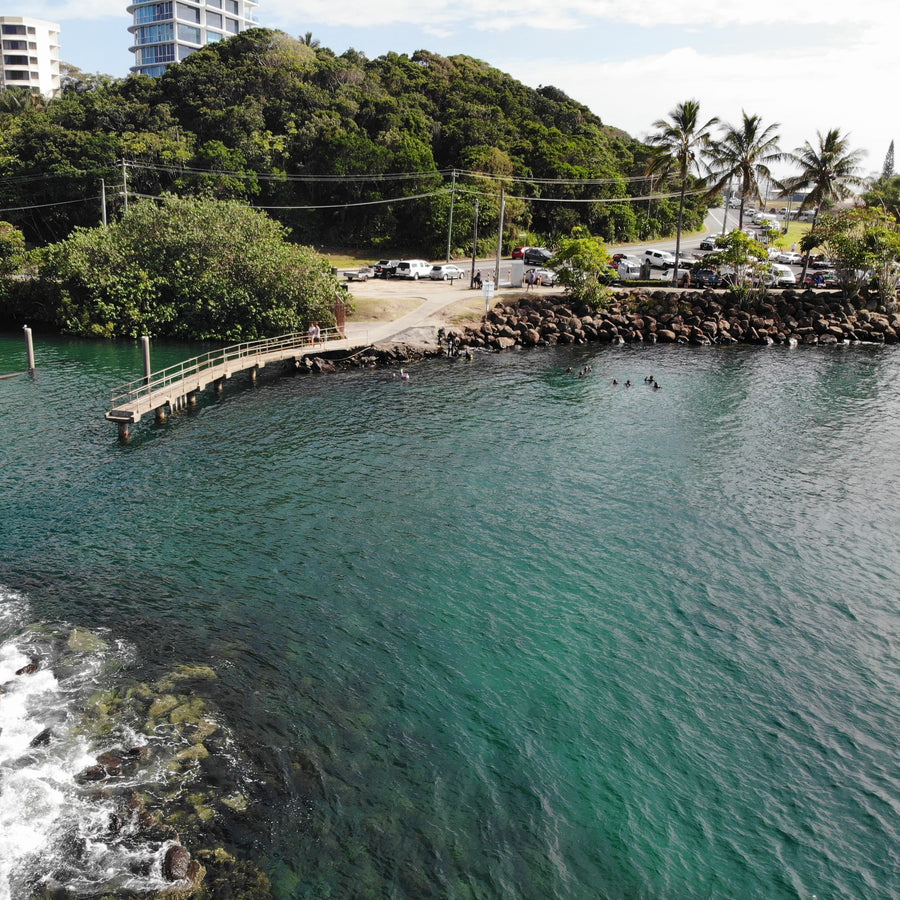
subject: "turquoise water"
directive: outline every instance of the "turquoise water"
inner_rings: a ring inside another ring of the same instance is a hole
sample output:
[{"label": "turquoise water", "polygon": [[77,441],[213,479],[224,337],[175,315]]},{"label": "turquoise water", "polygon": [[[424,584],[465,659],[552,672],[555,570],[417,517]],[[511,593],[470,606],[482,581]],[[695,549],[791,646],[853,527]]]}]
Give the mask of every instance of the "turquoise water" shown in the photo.
[{"label": "turquoise water", "polygon": [[[223,840],[266,870],[277,898],[369,897],[532,898],[886,898],[900,896],[900,774],[896,763],[898,660],[900,354],[889,349],[562,348],[415,364],[406,383],[381,370],[229,383],[225,395],[161,427],[143,422],[125,448],[102,417],[107,390],[141,373],[140,347],[36,338],[37,376],[0,381],[0,526],[2,530],[0,638],[11,639],[33,619],[102,629],[131,648],[127,677],[142,678],[182,663],[209,663],[219,675],[208,691],[242,754],[243,775],[255,786],[248,815],[222,825]],[[22,338],[0,338],[0,373],[23,368]],[[156,369],[193,353],[195,348],[154,347]],[[642,381],[651,373],[663,387],[653,392]]]}]

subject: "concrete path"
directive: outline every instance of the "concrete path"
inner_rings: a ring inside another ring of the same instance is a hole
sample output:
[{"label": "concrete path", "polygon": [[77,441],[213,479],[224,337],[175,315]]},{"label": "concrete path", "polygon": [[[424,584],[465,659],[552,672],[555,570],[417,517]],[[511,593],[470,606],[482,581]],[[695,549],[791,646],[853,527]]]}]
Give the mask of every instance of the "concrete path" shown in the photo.
[{"label": "concrete path", "polygon": [[[414,281],[390,279],[372,279],[363,283],[353,283],[350,288],[351,295],[358,297],[394,297],[398,299],[413,299],[419,301],[419,306],[399,318],[388,322],[374,321],[348,321],[345,328],[346,335],[350,345],[387,343],[412,330],[426,327],[430,329],[431,341],[435,340],[436,331],[445,321],[438,315],[446,308],[463,301],[477,300],[483,305],[482,295],[479,290],[470,290],[467,278],[454,284],[448,282],[424,280]],[[519,295],[522,288],[499,289],[494,295],[495,299],[507,295]]]}]

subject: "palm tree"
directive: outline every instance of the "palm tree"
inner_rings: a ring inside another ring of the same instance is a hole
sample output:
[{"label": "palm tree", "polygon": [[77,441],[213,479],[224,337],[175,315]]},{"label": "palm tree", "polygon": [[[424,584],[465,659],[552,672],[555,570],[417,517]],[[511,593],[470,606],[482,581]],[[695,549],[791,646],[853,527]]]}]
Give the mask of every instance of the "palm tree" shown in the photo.
[{"label": "palm tree", "polygon": [[673,271],[673,284],[677,282],[684,207],[688,179],[693,169],[700,175],[701,158],[709,145],[709,130],[718,120],[714,117],[703,125],[699,125],[699,101],[687,100],[677,105],[669,114],[669,120],[659,120],[652,125],[658,131],[648,138],[648,143],[656,149],[648,167],[648,173],[676,174],[680,184],[679,210],[676,239],[675,264]]},{"label": "palm tree", "polygon": [[743,229],[745,202],[749,200],[761,201],[760,180],[773,178],[767,164],[781,160],[782,155],[778,147],[777,122],[763,129],[760,116],[749,116],[742,111],[742,122],[739,127],[724,123],[722,139],[713,142],[709,153],[712,171],[718,179],[710,189],[711,194],[720,192],[733,178],[737,179],[741,196],[739,211],[739,229]]},{"label": "palm tree", "polygon": [[306,32],[300,40],[301,43],[304,44],[312,49],[316,49],[320,47],[320,41],[314,38],[312,32]]},{"label": "palm tree", "polygon": [[[785,180],[778,185],[785,192],[792,193],[797,190],[808,189],[808,193],[800,205],[798,212],[812,208],[814,211],[810,235],[814,231],[822,205],[844,199],[852,193],[851,188],[864,185],[865,181],[858,173],[864,151],[849,149],[847,135],[842,136],[838,128],[830,129],[824,136],[817,131],[818,146],[814,147],[809,141],[792,153],[785,154],[784,158],[800,168],[800,174]],[[807,242],[801,281],[806,277],[812,245]]]}]

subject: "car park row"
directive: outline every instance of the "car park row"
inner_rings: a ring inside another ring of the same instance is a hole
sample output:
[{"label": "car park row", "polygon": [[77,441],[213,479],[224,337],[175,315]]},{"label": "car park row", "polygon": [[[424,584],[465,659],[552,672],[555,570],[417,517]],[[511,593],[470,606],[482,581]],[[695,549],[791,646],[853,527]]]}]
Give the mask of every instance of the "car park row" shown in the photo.
[{"label": "car park row", "polygon": [[[450,263],[433,264],[421,259],[405,260],[381,259],[376,264],[345,272],[348,281],[364,281],[370,278],[404,278],[412,280],[425,279],[455,282],[469,276],[465,269]],[[674,254],[662,249],[648,248],[633,252],[621,252],[613,255],[609,275],[601,279],[610,284],[654,277],[670,281],[676,262]],[[718,249],[719,235],[708,235],[699,240],[699,253],[688,246],[678,259],[678,282],[698,287],[722,287],[734,282],[734,275],[724,267],[705,264],[706,255]],[[559,274],[551,267],[553,254],[549,249],[541,247],[519,246],[512,251],[512,260],[521,259],[526,268],[524,281],[528,284],[554,285]],[[789,287],[800,282],[800,271],[794,272],[803,264],[803,256],[795,250],[777,250],[771,248],[769,254],[767,270],[761,279],[770,286]],[[819,287],[836,285],[836,277],[830,261],[821,257],[811,257],[803,286]]]}]

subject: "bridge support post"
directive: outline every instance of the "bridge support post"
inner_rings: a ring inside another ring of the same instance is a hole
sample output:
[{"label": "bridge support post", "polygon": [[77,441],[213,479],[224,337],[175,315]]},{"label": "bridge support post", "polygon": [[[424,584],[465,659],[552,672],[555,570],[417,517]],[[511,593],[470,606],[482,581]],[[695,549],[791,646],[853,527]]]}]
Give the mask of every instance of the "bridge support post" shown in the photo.
[{"label": "bridge support post", "polygon": [[188,406],[196,406],[197,402],[197,391],[190,391],[186,396],[186,402]]},{"label": "bridge support post", "polygon": [[129,423],[120,421],[118,423],[118,438],[121,443],[130,443],[130,432]]},{"label": "bridge support post", "polygon": [[218,378],[213,383],[213,388],[215,393],[220,394],[224,391],[224,378]]},{"label": "bridge support post", "polygon": [[155,419],[158,424],[163,424],[167,421],[169,413],[169,407],[167,403],[159,407],[155,410]]},{"label": "bridge support post", "polygon": [[255,365],[249,369],[249,375],[251,383],[255,383],[257,379],[259,369],[259,365]]}]

